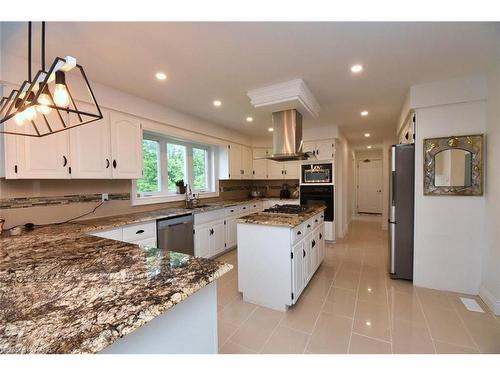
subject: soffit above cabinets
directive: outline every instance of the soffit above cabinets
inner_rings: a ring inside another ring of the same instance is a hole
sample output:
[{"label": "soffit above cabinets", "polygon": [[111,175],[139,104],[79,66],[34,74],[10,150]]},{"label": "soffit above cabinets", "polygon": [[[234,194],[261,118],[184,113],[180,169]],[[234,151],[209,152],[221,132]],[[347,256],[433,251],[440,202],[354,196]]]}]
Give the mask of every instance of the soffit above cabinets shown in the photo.
[{"label": "soffit above cabinets", "polygon": [[247,91],[247,95],[250,99],[252,105],[256,108],[264,108],[272,112],[276,112],[291,109],[295,109],[304,114],[308,114],[314,118],[319,117],[320,106],[317,100],[302,79],[295,79],[293,80]]}]

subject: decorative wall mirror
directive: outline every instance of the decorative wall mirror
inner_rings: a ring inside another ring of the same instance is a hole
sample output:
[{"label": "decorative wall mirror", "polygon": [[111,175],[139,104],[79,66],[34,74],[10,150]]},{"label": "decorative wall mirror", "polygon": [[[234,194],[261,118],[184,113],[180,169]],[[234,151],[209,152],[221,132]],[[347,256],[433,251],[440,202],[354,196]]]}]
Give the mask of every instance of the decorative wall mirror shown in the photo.
[{"label": "decorative wall mirror", "polygon": [[453,136],[449,137],[424,139],[424,195],[483,195],[483,135],[468,135],[466,136]]}]

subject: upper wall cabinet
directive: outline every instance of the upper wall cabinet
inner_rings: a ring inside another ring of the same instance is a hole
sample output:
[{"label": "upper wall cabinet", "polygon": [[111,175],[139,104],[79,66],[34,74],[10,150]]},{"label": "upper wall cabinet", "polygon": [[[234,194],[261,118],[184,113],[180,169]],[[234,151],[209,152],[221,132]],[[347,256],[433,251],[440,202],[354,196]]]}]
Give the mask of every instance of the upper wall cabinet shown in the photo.
[{"label": "upper wall cabinet", "polygon": [[125,179],[142,178],[142,128],[140,120],[134,117],[115,112],[103,111],[104,119],[65,131],[39,138],[13,135],[3,135],[4,145],[3,162],[5,166],[5,177],[9,179],[67,179],[71,178],[92,179],[106,179],[110,178]]},{"label": "upper wall cabinet", "polygon": [[230,144],[225,148],[221,148],[219,155],[220,171],[220,179],[251,179],[253,176],[252,149],[248,147],[236,144]]},{"label": "upper wall cabinet", "polygon": [[269,149],[261,148],[254,148],[253,151],[253,179],[264,179],[268,178],[267,159],[258,159],[265,157],[269,155]]},{"label": "upper wall cabinet", "polygon": [[143,164],[142,141],[142,126],[139,119],[131,116],[116,112],[112,112],[110,117],[111,131],[111,145],[112,157],[111,164],[113,177],[120,179],[133,179],[142,178]]},{"label": "upper wall cabinet", "polygon": [[303,146],[303,152],[311,152],[313,156],[309,159],[316,160],[333,160],[335,152],[334,140],[333,140],[317,141],[304,141]]}]

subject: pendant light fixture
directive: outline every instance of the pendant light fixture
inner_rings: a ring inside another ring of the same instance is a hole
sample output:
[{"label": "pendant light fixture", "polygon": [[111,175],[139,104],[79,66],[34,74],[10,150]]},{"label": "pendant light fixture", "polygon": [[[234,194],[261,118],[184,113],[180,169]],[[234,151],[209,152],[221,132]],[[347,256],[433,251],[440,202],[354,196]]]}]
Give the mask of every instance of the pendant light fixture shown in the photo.
[{"label": "pendant light fixture", "polygon": [[[41,137],[56,133],[89,123],[103,118],[102,113],[94,95],[82,66],[77,63],[75,57],[67,56],[63,58],[57,56],[47,72],[45,68],[45,21],[41,26],[41,69],[32,77],[31,64],[31,54],[32,24],[28,21],[28,79],[22,83],[18,89],[12,90],[10,94],[0,99],[0,133],[36,137]],[[85,103],[85,109],[90,103],[92,110],[81,110],[78,106],[82,107],[80,103]],[[73,97],[72,92],[78,93],[78,98]]]}]

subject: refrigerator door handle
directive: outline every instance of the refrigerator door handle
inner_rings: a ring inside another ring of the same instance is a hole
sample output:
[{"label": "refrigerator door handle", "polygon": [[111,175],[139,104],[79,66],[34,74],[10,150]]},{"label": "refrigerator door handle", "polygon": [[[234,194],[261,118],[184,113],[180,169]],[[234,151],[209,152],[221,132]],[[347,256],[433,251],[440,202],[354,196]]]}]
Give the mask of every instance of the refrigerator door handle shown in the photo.
[{"label": "refrigerator door handle", "polygon": [[395,237],[396,223],[392,222],[391,221],[389,231],[390,229],[390,244],[389,265],[389,270],[391,274],[395,274]]}]

